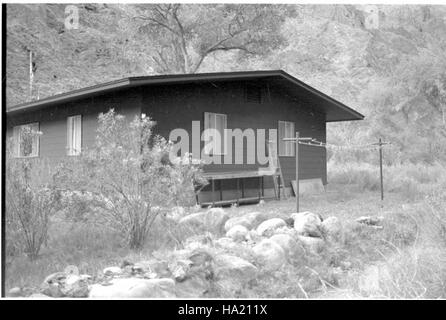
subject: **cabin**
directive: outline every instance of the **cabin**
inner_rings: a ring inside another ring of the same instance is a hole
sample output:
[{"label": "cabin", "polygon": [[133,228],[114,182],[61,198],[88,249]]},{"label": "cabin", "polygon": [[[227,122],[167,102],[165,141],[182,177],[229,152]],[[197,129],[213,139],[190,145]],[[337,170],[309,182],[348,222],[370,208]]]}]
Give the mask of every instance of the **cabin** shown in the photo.
[{"label": "cabin", "polygon": [[[156,122],[155,133],[173,141],[183,140],[193,157],[211,156],[213,160],[204,166],[204,172],[210,183],[197,193],[197,203],[217,205],[279,196],[282,188],[282,194],[292,194],[292,182],[295,178],[296,160],[294,143],[283,139],[294,137],[297,131],[301,137],[310,137],[322,142],[326,141],[326,122],[361,120],[364,116],[340,102],[330,97],[281,70],[188,74],[130,77],[85,88],[13,106],[7,108],[7,137],[13,137],[17,143],[17,157],[45,157],[55,162],[64,157],[78,155],[83,148],[87,148],[94,143],[98,114],[113,108],[131,121],[136,115],[148,115]],[[299,145],[299,180],[320,179],[323,185],[327,184],[326,148]],[[39,130],[43,133],[26,148],[21,146],[20,132],[25,126]],[[231,143],[234,137],[225,135],[230,130],[242,135],[238,142]],[[220,134],[221,140],[206,137],[207,132]],[[279,170],[270,171],[272,159],[277,161]],[[268,157],[268,164],[263,155]],[[175,132],[184,133],[177,136]]]}]

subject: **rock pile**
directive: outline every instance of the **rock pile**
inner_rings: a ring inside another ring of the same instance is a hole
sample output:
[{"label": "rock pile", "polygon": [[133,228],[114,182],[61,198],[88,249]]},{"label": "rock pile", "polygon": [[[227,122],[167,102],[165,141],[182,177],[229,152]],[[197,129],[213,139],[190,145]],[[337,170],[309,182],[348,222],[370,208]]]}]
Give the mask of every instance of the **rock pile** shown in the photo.
[{"label": "rock pile", "polygon": [[[183,241],[183,248],[160,254],[150,260],[133,263],[126,261],[120,266],[111,266],[106,268],[98,275],[94,277],[63,272],[53,274],[45,279],[36,298],[51,297],[133,298],[168,298],[181,297],[190,298],[232,296],[254,281],[260,270],[273,271],[281,269],[290,262],[304,257],[308,254],[317,254],[323,249],[327,241],[336,241],[342,234],[342,225],[336,217],[323,218],[319,215],[309,212],[294,213],[282,218],[270,217],[264,213],[252,212],[231,218],[226,210],[219,208],[214,208],[206,211],[185,215],[177,210],[174,215],[179,227],[185,227],[202,232]],[[19,288],[10,291],[10,295],[18,296],[22,295]]]}]

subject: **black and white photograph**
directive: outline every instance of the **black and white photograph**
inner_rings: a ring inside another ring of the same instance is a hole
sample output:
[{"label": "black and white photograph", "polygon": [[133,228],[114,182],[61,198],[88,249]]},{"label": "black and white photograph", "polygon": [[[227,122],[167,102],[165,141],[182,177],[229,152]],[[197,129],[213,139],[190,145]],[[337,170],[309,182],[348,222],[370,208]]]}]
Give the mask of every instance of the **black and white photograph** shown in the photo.
[{"label": "black and white photograph", "polygon": [[[234,315],[272,316],[270,300],[437,300],[446,298],[446,3],[289,2],[147,2],[49,3],[17,2],[2,3],[2,297],[8,300],[111,300],[177,300],[173,314],[224,319]],[[209,300],[222,303],[207,307],[196,302]]]}]

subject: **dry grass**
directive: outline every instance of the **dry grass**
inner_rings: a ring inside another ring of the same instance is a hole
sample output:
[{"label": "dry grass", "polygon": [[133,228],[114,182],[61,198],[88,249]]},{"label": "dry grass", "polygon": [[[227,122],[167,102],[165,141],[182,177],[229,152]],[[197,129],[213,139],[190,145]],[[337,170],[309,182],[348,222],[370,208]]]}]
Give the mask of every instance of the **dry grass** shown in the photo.
[{"label": "dry grass", "polygon": [[[408,199],[419,198],[431,193],[440,188],[446,188],[446,166],[438,162],[433,165],[419,164],[412,164],[408,163],[403,165],[383,166],[384,187],[387,192],[399,193]],[[330,183],[352,186],[362,191],[378,191],[380,188],[380,178],[378,166],[365,163],[351,163],[341,164],[329,162],[328,167],[328,171],[329,175],[328,179]]]}]

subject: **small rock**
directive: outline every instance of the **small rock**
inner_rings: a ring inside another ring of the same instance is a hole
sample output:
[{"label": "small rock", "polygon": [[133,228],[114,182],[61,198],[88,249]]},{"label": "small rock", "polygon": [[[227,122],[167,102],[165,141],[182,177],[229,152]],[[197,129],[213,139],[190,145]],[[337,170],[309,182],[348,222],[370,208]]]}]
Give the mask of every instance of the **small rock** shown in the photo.
[{"label": "small rock", "polygon": [[176,261],[174,265],[169,266],[170,271],[171,270],[173,278],[177,281],[179,282],[184,281],[187,277],[190,267],[193,263],[191,260],[189,260],[183,259],[185,260],[180,260]]},{"label": "small rock", "polygon": [[374,216],[376,217],[368,216],[364,216],[360,217],[355,220],[356,222],[372,226],[380,226],[384,219],[384,217],[382,216]]},{"label": "small rock", "polygon": [[248,213],[238,217],[234,217],[227,220],[224,227],[226,232],[227,231],[228,231],[233,227],[237,225],[241,225],[245,227],[249,230],[256,227],[262,222],[266,219],[266,215],[260,212],[251,212],[249,213]]},{"label": "small rock", "polygon": [[215,276],[216,274],[215,280],[219,289],[219,293],[218,296],[233,296],[242,290],[245,285],[256,278],[258,270],[253,264],[237,256],[231,255],[221,255],[216,258]]},{"label": "small rock", "polygon": [[263,239],[260,243],[253,247],[253,251],[257,259],[262,266],[269,270],[274,270],[280,268],[286,261],[286,255],[282,247],[275,242],[269,239]]},{"label": "small rock", "polygon": [[17,287],[15,287],[11,289],[8,292],[8,296],[11,297],[18,297],[22,296],[23,293],[21,288]]},{"label": "small rock", "polygon": [[226,237],[232,238],[235,241],[243,241],[246,239],[248,232],[249,232],[247,228],[241,225],[236,225],[230,229],[226,234]]},{"label": "small rock", "polygon": [[199,229],[204,229],[204,230],[219,234],[223,231],[225,223],[229,218],[229,214],[220,208],[212,208],[205,212],[201,212],[190,214],[184,217],[179,220],[179,224],[186,228]]},{"label": "small rock", "polygon": [[322,220],[320,216],[311,212],[302,212],[300,213],[295,213],[291,216],[294,220],[294,229],[301,235],[315,237],[321,237],[322,235],[320,230],[320,226],[322,222]]},{"label": "small rock", "polygon": [[322,249],[324,245],[324,241],[320,238],[316,237],[302,236],[298,236],[298,240],[303,244],[304,248],[313,253],[317,253]]},{"label": "small rock", "polygon": [[251,228],[251,223],[248,218],[244,217],[246,216],[243,216],[239,217],[234,217],[227,220],[224,227],[225,231],[228,231],[234,227],[239,225],[242,226],[243,226],[248,229]]},{"label": "small rock", "polygon": [[321,229],[323,230],[324,234],[328,236],[330,238],[337,239],[341,236],[342,232],[342,224],[338,218],[333,216],[329,217],[322,222],[321,225]]},{"label": "small rock", "polygon": [[103,274],[108,275],[119,275],[123,273],[122,269],[120,267],[114,266],[112,267],[108,267],[103,269]]},{"label": "small rock", "polygon": [[256,277],[257,269],[254,265],[247,261],[239,257],[232,255],[224,255],[226,254],[217,256],[215,261],[216,269],[215,273],[218,278],[228,277],[233,278],[235,277],[237,280],[245,282],[253,279]]},{"label": "small rock", "polygon": [[272,218],[261,223],[257,228],[257,233],[262,236],[269,236],[273,234],[276,229],[286,226],[286,224],[284,220],[279,218]]},{"label": "small rock", "polygon": [[175,284],[174,280],[168,278],[154,279],[126,278],[117,278],[110,281],[108,285],[95,284],[91,286],[89,297],[94,298],[175,298]]},{"label": "small rock", "polygon": [[271,237],[270,236],[270,240],[278,244],[284,250],[288,257],[292,258],[296,258],[300,256],[304,256],[304,250],[302,246],[296,241],[295,241],[293,237],[288,234],[283,233],[281,234],[276,234]]}]

